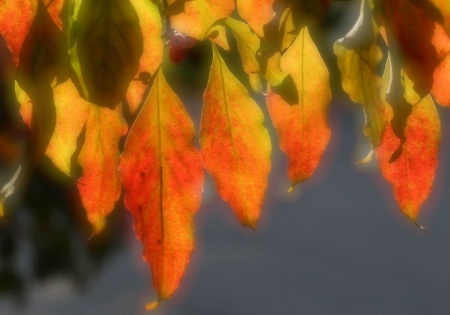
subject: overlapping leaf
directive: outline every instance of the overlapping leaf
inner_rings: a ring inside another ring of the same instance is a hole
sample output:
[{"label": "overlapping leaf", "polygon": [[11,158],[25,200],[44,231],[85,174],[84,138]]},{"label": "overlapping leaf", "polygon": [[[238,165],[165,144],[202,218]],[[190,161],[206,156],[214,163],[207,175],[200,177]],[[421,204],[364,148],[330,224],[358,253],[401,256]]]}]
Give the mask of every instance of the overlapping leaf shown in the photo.
[{"label": "overlapping leaf", "polygon": [[293,76],[299,95],[299,103],[291,106],[278,95],[270,91],[267,98],[267,103],[271,117],[280,138],[280,147],[288,155],[288,173],[291,184],[291,188],[300,182],[310,177],[316,168],[329,140],[330,132],[327,122],[328,105],[331,99],[331,91],[329,83],[329,74],[326,66],[309,34],[308,28],[303,27],[296,40],[283,56],[281,62],[282,69]]},{"label": "overlapping leaf", "polygon": [[381,85],[381,79],[377,74],[377,68],[383,57],[382,51],[377,42],[377,31],[376,26],[373,22],[368,2],[364,0],[361,7],[361,14],[357,22],[351,31],[343,38],[337,41],[334,45],[334,50],[342,77],[342,86],[345,91],[353,102],[362,104],[366,118],[364,130],[365,135],[369,137],[372,145],[375,149],[380,143],[386,124],[386,120],[384,114],[384,106],[380,97]]},{"label": "overlapping leaf", "polygon": [[130,81],[136,73],[139,67],[139,60],[143,51],[143,38],[138,16],[135,9],[129,0],[75,0],[71,3],[73,14],[69,19],[70,23],[69,32],[74,36],[70,38],[69,49],[70,60],[79,86],[80,94],[88,100],[102,106],[115,107],[124,97]]},{"label": "overlapping leaf", "polygon": [[[186,268],[194,247],[193,217],[200,205],[203,182],[203,172],[200,154],[194,145],[195,132],[193,124],[181,102],[169,86],[160,70],[157,75],[147,99],[129,133],[121,159],[120,168],[120,176],[126,192],[125,205],[132,212],[137,237],[142,241],[144,249],[143,257],[151,265],[153,284],[158,293],[158,301],[169,298],[177,288]],[[155,308],[158,302],[148,304],[148,308]]]},{"label": "overlapping leaf", "polygon": [[[0,7],[0,34],[4,37],[8,47],[12,53],[15,64],[18,65],[19,61],[19,54],[26,36],[32,23],[35,13],[35,4],[29,0],[2,0]],[[10,13],[14,11],[14,15]]]},{"label": "overlapping leaf", "polygon": [[[386,180],[392,184],[395,197],[403,213],[407,217],[415,224],[421,206],[430,194],[438,162],[437,158],[441,134],[440,120],[432,98],[428,95],[412,107],[412,112],[407,120],[405,128],[406,140],[403,144],[402,154],[392,163],[391,157],[398,148],[400,141],[389,123],[380,145],[376,150],[376,153],[382,173]],[[418,96],[413,88],[413,84],[408,77],[404,74],[406,102],[414,103]],[[385,86],[390,81],[391,71],[390,73],[389,61],[383,79]],[[393,118],[393,111],[390,105],[385,107],[386,115],[389,121]]]},{"label": "overlapping leaf", "polygon": [[169,5],[169,9],[168,11],[171,16],[171,24],[176,30],[199,40],[202,40],[206,38],[210,29],[214,23],[229,16],[233,12],[235,4],[233,0],[168,0]]},{"label": "overlapping leaf", "polygon": [[242,224],[255,228],[259,217],[267,185],[267,177],[271,167],[270,164],[271,144],[267,129],[263,125],[264,117],[262,112],[243,85],[230,72],[215,46],[213,46],[213,60],[208,84],[204,94],[204,105],[202,115],[200,133],[200,144],[205,167],[212,175],[215,181],[217,189],[221,197],[230,204]]},{"label": "overlapping leaf", "polygon": [[247,23],[258,36],[263,37],[264,33],[263,26],[271,21],[275,15],[273,8],[274,0],[237,0],[237,9],[239,14]]},{"label": "overlapping leaf", "polygon": [[135,7],[139,19],[139,23],[143,37],[143,50],[142,55],[139,61],[139,68],[137,74],[138,78],[144,76],[141,80],[134,80],[130,82],[127,92],[126,97],[132,113],[136,111],[141,102],[150,79],[150,76],[154,74],[161,64],[163,55],[163,45],[161,37],[162,31],[162,23],[160,14],[158,8],[153,2],[144,0],[130,0],[131,4]]},{"label": "overlapping leaf", "polygon": [[122,116],[121,110],[121,106],[111,109],[90,104],[88,110],[88,117],[86,123],[85,139],[78,157],[78,162],[82,169],[82,177],[78,180],[77,185],[80,194],[81,200],[86,210],[88,218],[94,229],[93,233],[96,234],[102,230],[105,224],[105,218],[113,209],[116,202],[119,198],[121,193],[121,188],[118,171],[119,157],[119,142],[122,136],[126,134],[127,130],[127,125]]},{"label": "overlapping leaf", "polygon": [[450,39],[441,26],[437,24],[435,30],[433,37],[433,43],[436,48],[440,62],[436,68],[433,74],[433,84],[432,88],[431,93],[436,101],[441,105],[445,106],[450,107]]},{"label": "overlapping leaf", "polygon": [[430,92],[433,82],[433,73],[439,61],[436,51],[432,44],[432,38],[434,33],[435,23],[430,15],[426,1],[420,1],[400,0],[396,1],[386,0],[381,1],[386,19],[385,25],[389,32],[392,32],[395,38],[389,39],[392,41],[396,40],[396,43],[388,43],[389,46],[398,44],[404,60],[395,60],[396,63],[401,63],[400,65],[411,79],[414,84],[414,88],[419,95],[424,96]]}]

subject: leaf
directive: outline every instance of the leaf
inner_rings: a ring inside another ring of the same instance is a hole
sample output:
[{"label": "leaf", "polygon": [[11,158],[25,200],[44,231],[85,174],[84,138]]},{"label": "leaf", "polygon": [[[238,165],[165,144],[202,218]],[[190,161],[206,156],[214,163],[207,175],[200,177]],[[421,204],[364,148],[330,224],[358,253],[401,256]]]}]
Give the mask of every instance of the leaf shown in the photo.
[{"label": "leaf", "polygon": [[[22,46],[31,26],[37,11],[38,4],[38,0],[2,0],[0,7],[0,34],[4,37],[8,47],[12,53],[14,62],[16,66],[19,64],[19,56]],[[54,23],[61,29],[62,24],[59,15],[62,6],[63,0],[45,0],[44,3]],[[14,11],[14,15],[10,13]]]},{"label": "leaf", "polygon": [[381,87],[382,83],[381,79],[377,74],[377,69],[383,57],[382,51],[376,40],[377,31],[373,22],[369,7],[367,2],[363,0],[362,4],[360,17],[353,28],[345,37],[338,40],[334,45],[334,50],[342,78],[342,88],[348,95],[353,102],[361,104],[364,110],[366,120],[364,130],[365,135],[369,137],[373,148],[377,147],[380,143],[386,124],[386,119],[384,115],[384,105],[380,97]]},{"label": "leaf", "polygon": [[[404,215],[407,217],[415,224],[421,206],[430,194],[438,162],[437,157],[441,134],[439,117],[433,102],[430,96],[426,96],[421,102],[414,106],[405,128],[406,140],[403,146],[403,152],[394,163],[390,162],[391,157],[398,147],[400,141],[395,135],[390,124],[387,128],[380,145],[376,150],[377,156],[382,173],[386,180],[392,184],[395,197]],[[389,120],[393,117],[392,109],[386,106],[386,114]]]},{"label": "leaf", "polygon": [[[163,54],[163,45],[161,37],[162,31],[162,23],[160,14],[158,8],[153,2],[145,0],[130,0],[137,13],[141,30],[146,30],[142,32],[143,38],[143,52],[139,62],[138,77],[143,74],[147,74],[148,78],[156,72],[162,62]],[[126,96],[130,108],[130,112],[134,113],[143,100],[144,93],[148,86],[149,81],[136,80],[132,80],[129,85]]]},{"label": "leaf", "polygon": [[426,1],[421,1],[399,0],[395,1],[387,0],[381,0],[385,15],[385,27],[394,34],[397,43],[388,43],[389,48],[393,44],[398,44],[404,59],[404,64],[400,65],[404,68],[405,73],[409,76],[414,84],[414,88],[420,96],[424,96],[428,94],[431,89],[433,82],[433,73],[439,62],[436,52],[431,42],[432,37],[434,32],[435,24],[427,9]]},{"label": "leaf", "polygon": [[280,140],[280,148],[288,155],[288,173],[292,188],[300,182],[310,177],[316,168],[330,138],[330,129],[327,122],[328,105],[331,99],[331,89],[329,83],[329,74],[326,66],[309,34],[308,28],[303,27],[292,45],[281,58],[281,68],[291,74],[296,84],[299,96],[299,103],[291,106],[278,95],[270,91],[267,97],[267,103],[270,114]]},{"label": "leaf", "polygon": [[73,46],[69,47],[69,54],[71,63],[75,76],[74,82],[78,83],[78,87],[81,95],[91,102],[102,106],[113,107],[123,99],[127,90],[129,83],[139,68],[139,60],[143,51],[143,37],[136,11],[129,0],[73,0],[73,16],[69,18],[71,22],[69,29],[70,34],[76,34],[71,38]]},{"label": "leaf", "polygon": [[450,2],[447,0],[427,0],[432,4],[433,4],[438,11],[438,14],[440,14],[440,21],[439,21],[443,26],[446,31],[450,36]]},{"label": "leaf", "polygon": [[208,84],[204,94],[204,102],[200,130],[200,145],[205,167],[214,178],[219,195],[230,204],[242,224],[255,229],[259,217],[267,185],[267,177],[270,171],[271,142],[267,129],[263,126],[264,117],[262,112],[243,85],[230,72],[215,46],[213,46],[213,60]]},{"label": "leaf", "polygon": [[[421,206],[430,194],[438,162],[437,157],[441,135],[440,120],[432,98],[428,95],[420,100],[420,102],[411,107],[412,111],[406,121],[405,131],[405,140],[402,146],[402,153],[392,162],[392,156],[398,149],[401,140],[396,136],[392,126],[388,124],[380,145],[376,149],[376,154],[382,174],[388,182],[392,184],[395,197],[403,213],[407,217],[415,224]],[[406,102],[411,103],[417,98],[410,78],[404,74]],[[384,111],[389,122],[393,117],[393,111],[391,106],[386,106]],[[391,71],[387,66],[383,78],[385,84],[390,81]]]},{"label": "leaf", "polygon": [[209,30],[206,37],[210,39],[210,41],[218,45],[224,49],[224,50],[229,51],[230,49],[227,37],[226,30],[225,26],[220,24],[214,24]]},{"label": "leaf", "polygon": [[121,188],[118,171],[119,157],[119,142],[122,136],[126,134],[127,130],[127,125],[122,116],[120,105],[113,109],[105,107],[99,107],[90,103],[88,111],[88,117],[86,123],[85,139],[78,157],[78,162],[82,169],[82,177],[78,180],[77,185],[81,200],[87,212],[87,216],[93,227],[93,234],[99,233],[103,228],[105,224],[105,218],[113,209],[116,202],[119,198],[121,193]]},{"label": "leaf", "polygon": [[[169,5],[168,13],[169,13],[171,21],[171,25],[178,31],[186,35],[188,35],[199,40],[204,40],[207,36],[208,32],[214,23],[229,16],[233,12],[235,4],[234,5],[234,0],[168,0]],[[184,5],[181,11],[171,11],[170,6]]]},{"label": "leaf", "polygon": [[264,33],[263,26],[271,21],[275,15],[272,7],[274,3],[274,0],[237,0],[237,9],[239,14],[247,23],[258,36],[263,37]]},{"label": "leaf", "polygon": [[437,23],[433,37],[433,43],[441,60],[440,64],[438,65],[433,74],[433,84],[431,92],[434,98],[440,105],[450,107],[450,42],[450,38],[440,25]]},{"label": "leaf", "polygon": [[[193,124],[181,102],[167,83],[161,70],[159,70],[144,105],[130,130],[120,162],[120,177],[126,192],[124,201],[133,216],[136,235],[142,241],[144,249],[143,258],[149,263],[152,272],[153,286],[158,291],[158,301],[169,298],[176,290],[185,271],[194,247],[194,234],[193,217],[200,205],[204,178],[200,154],[194,145],[195,132]],[[147,308],[154,308],[158,302],[148,304]]]},{"label": "leaf", "polygon": [[91,105],[79,95],[78,91],[70,79],[65,82],[58,85],[53,89],[56,112],[56,123],[54,131],[47,147],[45,153],[52,161],[55,166],[67,176],[72,177],[71,170],[72,166],[71,162],[72,156],[75,152],[77,148],[77,140],[85,124],[88,117],[88,110]]}]

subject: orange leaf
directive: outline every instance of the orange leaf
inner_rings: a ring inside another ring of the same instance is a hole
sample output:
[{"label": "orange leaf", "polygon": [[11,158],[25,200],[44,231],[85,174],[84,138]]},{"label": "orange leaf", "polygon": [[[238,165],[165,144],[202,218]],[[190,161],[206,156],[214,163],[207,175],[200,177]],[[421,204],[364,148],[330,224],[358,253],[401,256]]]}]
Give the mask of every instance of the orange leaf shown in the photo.
[{"label": "orange leaf", "polygon": [[327,68],[310,36],[307,28],[302,28],[297,38],[281,59],[281,68],[293,76],[299,95],[299,103],[291,106],[278,95],[270,91],[267,98],[267,103],[271,117],[280,139],[280,147],[287,154],[289,163],[288,171],[291,187],[310,177],[316,168],[329,140],[330,132],[327,122],[327,115],[328,107],[331,97],[331,91],[329,83],[329,74]]},{"label": "orange leaf", "polygon": [[[391,123],[387,125],[381,144],[375,149],[381,171],[386,180],[392,184],[395,197],[403,213],[407,217],[415,224],[421,206],[430,194],[438,162],[437,157],[441,135],[441,130],[439,117],[431,96],[428,95],[412,106],[412,111],[406,122],[404,133],[406,137],[402,147],[402,152],[393,163],[390,157],[397,151],[401,140],[396,136]],[[418,95],[414,93],[411,80],[404,74],[403,79],[405,83],[405,101],[411,103],[417,99]],[[383,79],[386,86],[390,80],[391,72],[389,58]],[[391,106],[385,106],[385,114],[390,122],[393,117],[393,111]]]},{"label": "orange leaf", "polygon": [[219,20],[228,17],[233,12],[235,4],[234,5],[234,0],[191,0],[187,1],[183,0],[168,0],[169,5],[176,5],[180,3],[185,5],[179,12],[174,12],[171,18],[171,24],[176,30],[199,40],[205,39],[212,25]]},{"label": "orange leaf", "polygon": [[[139,62],[138,76],[143,73],[147,73],[149,76],[154,74],[161,64],[163,56],[163,45],[161,37],[162,31],[161,17],[158,8],[153,2],[144,0],[129,0],[136,10],[139,20],[139,22],[143,37],[143,52]],[[140,80],[135,80],[130,82],[127,92],[126,97],[130,107],[130,112],[133,114],[141,103],[145,91],[148,86],[148,82],[143,82]]]},{"label": "orange leaf", "polygon": [[433,74],[433,84],[431,92],[434,98],[440,105],[450,107],[450,38],[440,25],[436,23],[436,26],[433,38],[433,44],[435,45],[438,55],[441,59],[440,63],[435,70]]},{"label": "orange leaf", "polygon": [[[158,293],[158,301],[169,298],[176,290],[185,271],[194,247],[194,234],[193,217],[200,205],[203,182],[204,178],[200,154],[194,145],[195,132],[193,124],[181,102],[167,83],[161,70],[159,70],[147,99],[129,132],[119,168],[122,183],[126,192],[124,203],[133,215],[136,235],[144,245],[143,258],[150,264],[154,287]],[[157,306],[156,302],[147,306],[148,309]]]},{"label": "orange leaf", "polygon": [[[388,126],[383,136],[381,144],[376,150],[377,156],[382,173],[386,180],[392,184],[395,197],[404,215],[415,223],[421,206],[430,194],[438,162],[437,156],[440,139],[440,124],[439,117],[434,104],[430,96],[426,96],[421,102],[414,106],[405,128],[406,140],[403,146],[403,152],[395,162],[391,163],[389,161],[393,153],[397,150],[400,141],[395,135],[390,124]],[[392,109],[388,106],[386,108],[386,114],[389,120],[393,117]]]},{"label": "orange leaf", "polygon": [[271,142],[267,129],[263,126],[264,117],[262,112],[243,85],[237,80],[229,70],[220,55],[217,48],[213,44],[213,62],[207,87],[204,94],[204,105],[202,115],[200,131],[200,144],[205,167],[213,176],[220,196],[231,205],[242,224],[255,228],[259,217],[267,185],[267,177],[270,171]]},{"label": "orange leaf", "polygon": [[[36,4],[29,0],[2,0],[0,7],[0,32],[5,39],[7,45],[13,55],[14,62],[17,66],[19,63],[19,54],[26,36],[27,35],[31,25],[36,11]],[[14,11],[14,15],[10,13]]]},{"label": "orange leaf", "polygon": [[99,233],[103,228],[105,224],[105,218],[113,209],[116,202],[119,198],[121,193],[121,186],[117,169],[119,161],[119,154],[118,145],[121,138],[127,131],[127,125],[122,116],[121,111],[121,106],[116,106],[115,110],[90,104],[86,126],[85,139],[78,158],[78,161],[82,169],[83,173],[77,184],[82,202],[87,212],[87,216],[94,229],[94,234]]},{"label": "orange leaf", "polygon": [[275,15],[275,13],[272,8],[274,0],[237,0],[237,7],[239,15],[243,18],[258,36],[263,37],[264,33],[263,26],[271,21]]},{"label": "orange leaf", "polygon": [[[19,54],[23,44],[37,11],[38,0],[2,0],[0,7],[0,32],[4,37],[8,47],[12,53],[14,62],[16,66],[19,64]],[[60,30],[62,27],[62,23],[59,17],[63,2],[63,0],[45,0],[44,3],[53,21],[58,27]]]}]

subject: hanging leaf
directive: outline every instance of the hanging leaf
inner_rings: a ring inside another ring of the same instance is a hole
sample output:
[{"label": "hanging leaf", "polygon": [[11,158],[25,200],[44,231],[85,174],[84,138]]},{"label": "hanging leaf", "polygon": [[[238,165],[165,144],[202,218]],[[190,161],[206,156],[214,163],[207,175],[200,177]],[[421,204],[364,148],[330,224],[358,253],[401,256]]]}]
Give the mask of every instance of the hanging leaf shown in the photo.
[{"label": "hanging leaf", "polygon": [[[403,214],[415,224],[421,206],[430,194],[438,162],[437,158],[441,135],[440,120],[432,98],[428,95],[420,100],[420,102],[412,106],[412,112],[406,122],[405,131],[406,139],[404,143],[402,152],[394,162],[391,157],[397,151],[401,141],[395,134],[391,124],[388,124],[380,145],[375,149],[381,171],[386,180],[392,184],[395,197]],[[413,82],[405,75],[402,80],[406,80],[405,87],[410,90],[405,93],[407,97],[406,101],[410,103],[416,99],[417,95],[413,88]],[[385,106],[385,111],[389,122],[393,117],[393,111],[391,106]],[[386,86],[390,80],[390,67],[387,67],[383,78]]]},{"label": "hanging leaf", "polygon": [[263,37],[264,33],[263,26],[268,23],[274,18],[275,14],[272,8],[275,0],[237,0],[237,9],[239,14],[247,23],[258,36]]},{"label": "hanging leaf", "polygon": [[126,96],[126,98],[130,107],[130,112],[134,113],[140,105],[151,76],[156,72],[162,62],[163,54],[163,45],[161,37],[162,31],[162,23],[160,14],[158,8],[153,2],[145,0],[130,0],[137,13],[139,20],[140,29],[145,31],[142,32],[143,38],[143,52],[139,62],[139,67],[137,75],[142,80],[132,80],[129,85]]},{"label": "hanging leaf", "polygon": [[77,183],[78,190],[89,220],[93,226],[93,234],[99,233],[105,225],[105,218],[113,209],[116,202],[119,198],[121,193],[121,187],[117,170],[119,162],[119,149],[118,147],[121,137],[127,133],[127,125],[122,116],[121,107],[117,106],[114,110],[104,107],[99,107],[90,103],[88,110],[88,117],[86,123],[85,139],[78,157],[78,162],[82,169],[82,176]]},{"label": "hanging leaf", "polygon": [[396,43],[392,42],[394,37],[388,45],[394,44],[399,46],[404,62],[401,66],[414,84],[414,88],[420,96],[425,96],[430,92],[433,82],[433,73],[439,61],[431,40],[434,32],[435,24],[425,2],[421,1],[399,0],[395,1],[387,0],[381,0],[384,11],[385,21],[385,27],[394,34]]},{"label": "hanging leaf", "polygon": [[80,94],[89,101],[102,106],[113,107],[123,99],[127,90],[130,81],[136,73],[139,67],[139,60],[143,51],[143,37],[139,22],[139,18],[130,0],[73,0],[72,7],[73,14],[70,19],[69,33],[73,35],[71,39],[73,46],[69,46],[70,61],[75,75],[74,82],[78,84]]},{"label": "hanging leaf", "polygon": [[343,38],[337,41],[334,45],[334,50],[342,77],[342,88],[349,96],[353,102],[361,104],[364,110],[366,120],[365,121],[364,134],[369,137],[373,148],[377,147],[380,143],[386,124],[386,119],[384,115],[384,106],[380,96],[382,80],[377,74],[377,68],[382,60],[383,56],[381,48],[377,42],[377,36],[378,32],[376,26],[373,22],[369,4],[364,0],[361,5],[361,13],[359,18],[352,30]]},{"label": "hanging leaf", "polygon": [[243,67],[245,72],[249,74],[250,83],[253,89],[257,92],[261,92],[262,88],[261,77],[259,73],[260,69],[259,63],[256,57],[260,48],[260,40],[257,35],[253,33],[248,25],[243,22],[231,18],[227,18],[226,24],[230,29],[232,33],[236,40],[238,49],[241,57]]},{"label": "hanging leaf", "polygon": [[[14,62],[17,66],[19,63],[19,54],[25,39],[27,35],[33,20],[35,12],[35,9],[32,2],[28,0],[2,0],[0,7],[0,33],[4,38],[9,49],[12,53]],[[14,11],[14,15],[10,13]],[[16,9],[20,7],[20,10]]]},{"label": "hanging leaf", "polygon": [[267,129],[263,126],[264,117],[262,112],[243,85],[237,80],[229,70],[220,55],[217,48],[213,45],[213,60],[208,84],[204,94],[204,105],[202,115],[200,131],[200,144],[205,167],[210,172],[214,179],[220,196],[231,205],[240,221],[244,225],[255,228],[259,217],[267,185],[267,177],[270,171],[271,142]]},{"label": "hanging leaf", "polygon": [[433,37],[433,43],[436,48],[439,57],[441,61],[435,70],[433,74],[433,84],[431,92],[434,98],[440,105],[450,107],[450,38],[440,25],[437,23]]},{"label": "hanging leaf", "polygon": [[322,156],[330,137],[330,130],[327,123],[328,106],[331,99],[331,89],[329,83],[329,74],[326,66],[306,27],[303,27],[296,40],[283,56],[281,60],[281,68],[293,76],[299,95],[299,103],[291,106],[276,94],[270,91],[267,98],[267,103],[272,120],[279,136],[281,149],[288,155],[288,173],[291,184],[291,189],[300,182],[310,177],[316,168]]},{"label": "hanging leaf", "polygon": [[185,271],[194,247],[194,236],[193,217],[200,205],[204,177],[200,154],[194,145],[195,132],[193,124],[181,102],[167,83],[161,70],[159,70],[147,99],[128,135],[120,165],[120,177],[126,192],[124,201],[134,218],[136,235],[142,241],[144,249],[143,256],[150,266],[152,271],[153,285],[158,293],[158,301],[148,305],[147,308],[155,308],[159,301],[169,298],[176,290]]},{"label": "hanging leaf", "polygon": [[207,36],[208,32],[214,23],[229,16],[234,11],[234,0],[168,0],[169,6],[167,12],[170,16],[171,20],[171,24],[176,30],[199,40],[204,40]]},{"label": "hanging leaf", "polygon": [[90,104],[80,96],[76,88],[70,79],[62,84],[58,85],[53,89],[54,95],[54,100],[56,111],[56,122],[55,129],[50,140],[45,153],[52,161],[57,168],[69,177],[72,177],[71,171],[72,167],[71,162],[72,156],[75,152],[77,148],[77,140],[86,122],[88,115],[88,111]]}]

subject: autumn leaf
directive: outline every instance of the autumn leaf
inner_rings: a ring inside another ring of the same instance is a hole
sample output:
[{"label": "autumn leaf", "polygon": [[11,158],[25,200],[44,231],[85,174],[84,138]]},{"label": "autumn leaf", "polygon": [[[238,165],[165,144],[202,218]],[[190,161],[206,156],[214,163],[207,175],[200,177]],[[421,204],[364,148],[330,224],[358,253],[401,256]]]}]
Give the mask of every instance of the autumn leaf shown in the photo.
[{"label": "autumn leaf", "polygon": [[361,5],[361,13],[359,18],[352,30],[343,38],[337,41],[334,45],[334,50],[342,78],[342,88],[348,95],[353,102],[361,104],[364,110],[366,120],[364,130],[365,135],[369,137],[373,148],[377,147],[380,143],[386,124],[386,119],[384,115],[384,105],[380,97],[381,87],[382,83],[381,79],[377,74],[377,68],[382,60],[383,56],[381,48],[377,42],[377,29],[372,19],[369,4],[364,0]]},{"label": "autumn leaf", "polygon": [[93,226],[93,234],[99,233],[103,228],[105,224],[105,218],[113,209],[116,202],[119,198],[121,193],[121,188],[118,171],[119,157],[119,142],[122,136],[126,134],[127,130],[127,125],[122,116],[120,105],[113,109],[98,106],[90,104],[88,110],[88,116],[85,128],[85,138],[78,158],[78,162],[82,170],[82,176],[77,183],[78,190],[89,220]]},{"label": "autumn leaf", "polygon": [[139,22],[139,18],[130,0],[73,0],[73,14],[69,19],[69,33],[73,34],[69,48],[69,55],[74,74],[74,81],[78,86],[81,95],[91,102],[102,106],[113,107],[123,99],[127,90],[130,81],[136,73],[139,67],[139,60],[143,51],[143,37]]},{"label": "autumn leaf", "polygon": [[[415,224],[421,206],[430,194],[438,162],[437,158],[441,135],[440,120],[432,98],[428,95],[412,107],[412,111],[406,122],[405,131],[406,140],[403,144],[402,152],[393,163],[391,157],[398,148],[401,140],[396,136],[391,124],[388,124],[380,145],[376,149],[376,154],[382,174],[393,187],[395,197],[403,213],[407,217]],[[404,74],[406,102],[411,103],[418,98],[413,88],[413,84],[408,77]],[[386,67],[383,78],[386,86],[390,80],[390,67]],[[393,117],[393,111],[391,106],[386,106],[385,111],[389,122]]]},{"label": "autumn leaf", "polygon": [[[442,24],[448,35],[450,35],[450,2],[447,0],[428,0],[428,2],[435,6],[433,7],[438,10],[438,14],[439,16],[437,20]],[[429,8],[430,12],[432,9]]]},{"label": "autumn leaf", "polygon": [[77,140],[85,124],[88,117],[88,111],[90,104],[79,95],[78,91],[70,79],[65,82],[58,85],[53,89],[54,97],[54,102],[56,110],[56,122],[54,131],[48,145],[45,153],[59,170],[71,178],[72,176],[71,170],[72,166],[71,159],[77,148]]},{"label": "autumn leaf", "polygon": [[155,74],[162,61],[163,55],[163,45],[161,37],[162,31],[162,23],[160,14],[158,8],[153,2],[144,0],[129,0],[135,9],[139,19],[139,23],[141,30],[146,30],[142,32],[143,38],[143,52],[139,62],[139,68],[136,75],[139,77],[145,76],[140,80],[132,80],[129,85],[126,96],[126,98],[130,107],[130,112],[134,113],[140,105],[151,76]]},{"label": "autumn leaf", "polygon": [[[0,7],[0,33],[4,38],[9,49],[12,53],[14,62],[17,66],[19,63],[19,55],[24,41],[27,35],[34,18],[35,9],[31,0],[2,0]],[[14,11],[14,15],[10,13]],[[16,9],[20,7],[20,10]]]},{"label": "autumn leaf", "polygon": [[278,95],[271,91],[267,95],[267,103],[272,120],[279,136],[281,149],[288,155],[288,173],[291,184],[291,189],[300,182],[310,177],[316,168],[322,156],[330,137],[330,130],[327,123],[328,106],[331,99],[331,89],[329,83],[329,74],[326,66],[309,33],[308,28],[303,27],[292,45],[281,58],[281,68],[293,76],[299,95],[299,103],[291,106]]},{"label": "autumn leaf", "polygon": [[229,16],[233,12],[235,4],[233,0],[168,0],[169,7],[167,11],[170,16],[171,24],[176,30],[199,40],[204,40],[207,36],[208,32],[214,23]]},{"label": "autumn leaf", "polygon": [[193,124],[181,102],[167,83],[161,70],[159,70],[149,94],[128,135],[120,164],[120,177],[126,192],[124,202],[133,215],[135,231],[144,246],[143,258],[149,263],[152,272],[153,286],[158,293],[158,301],[150,304],[146,308],[155,308],[159,301],[169,298],[176,290],[185,271],[194,247],[194,234],[193,217],[200,205],[204,177],[200,154],[194,145],[195,132]]},{"label": "autumn leaf", "polygon": [[271,21],[275,15],[273,8],[274,0],[237,0],[237,9],[239,14],[247,23],[251,28],[258,36],[263,37],[264,33],[263,26]]},{"label": "autumn leaf", "polygon": [[434,98],[440,105],[450,107],[450,38],[448,35],[439,24],[436,24],[435,31],[433,37],[433,43],[436,48],[436,50],[441,61],[434,71],[433,76],[433,84],[431,92]]},{"label": "autumn leaf", "polygon": [[243,85],[233,76],[220,55],[217,48],[213,45],[213,60],[208,84],[204,94],[204,105],[202,115],[200,131],[200,145],[205,167],[214,178],[219,195],[230,204],[242,224],[250,227],[255,228],[259,217],[267,185],[267,177],[270,171],[271,142],[267,129],[263,126],[264,117],[262,112]]},{"label": "autumn leaf", "polygon": [[[400,65],[411,79],[414,84],[414,88],[420,96],[425,96],[430,92],[433,82],[433,73],[439,62],[435,49],[432,44],[432,40],[435,24],[426,7],[426,1],[420,1],[400,0],[396,1],[386,0],[381,0],[384,11],[385,21],[385,27],[394,34],[396,43],[388,42],[388,46],[394,44],[399,46],[405,64]],[[398,60],[397,63],[402,61]]]},{"label": "autumn leaf", "polygon": [[243,22],[231,18],[227,18],[226,24],[230,29],[233,35],[236,40],[237,46],[241,57],[242,63],[244,70],[249,76],[249,80],[252,87],[256,92],[262,92],[262,86],[260,73],[260,66],[258,61],[256,57],[260,48],[260,40],[257,35],[253,33],[248,25]]}]

